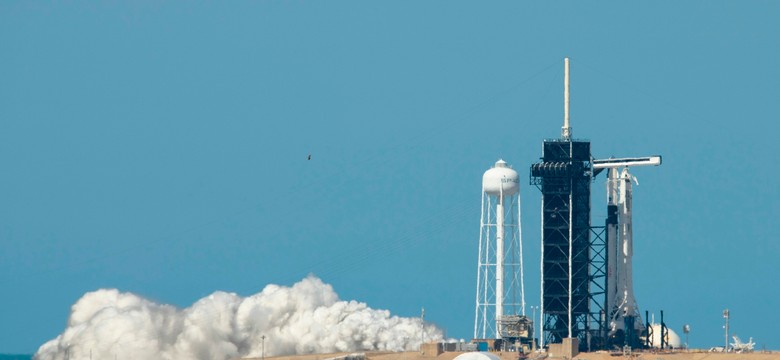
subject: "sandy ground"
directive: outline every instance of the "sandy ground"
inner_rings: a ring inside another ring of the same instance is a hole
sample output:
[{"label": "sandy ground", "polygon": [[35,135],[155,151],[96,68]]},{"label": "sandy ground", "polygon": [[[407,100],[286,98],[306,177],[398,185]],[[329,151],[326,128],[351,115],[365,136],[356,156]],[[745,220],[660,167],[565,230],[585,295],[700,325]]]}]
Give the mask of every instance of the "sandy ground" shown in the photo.
[{"label": "sandy ground", "polygon": [[[621,355],[614,356],[606,352],[581,353],[574,358],[578,360],[622,360],[626,359],[643,360],[739,360],[780,360],[780,352],[773,352],[763,353],[759,352],[739,354],[727,354],[692,351],[690,352],[660,353],[635,353],[629,357]],[[417,352],[365,352],[366,360],[452,360],[462,352],[446,352],[438,356],[424,356]],[[266,357],[265,360],[325,360],[346,355],[350,353],[336,353],[332,354],[319,354],[292,356]],[[503,360],[517,360],[516,353],[493,353]],[[531,355],[528,359],[543,358],[543,356],[535,356]],[[242,360],[262,360],[259,358],[248,358]]]},{"label": "sandy ground", "polygon": [[726,354],[720,353],[698,352],[693,351],[691,352],[660,353],[635,353],[632,357],[621,356],[612,356],[607,353],[582,353],[575,357],[575,359],[584,360],[607,360],[612,359],[616,360],[628,358],[646,360],[738,360],[742,359],[751,360],[780,360],[780,353],[762,353],[758,352],[741,354],[733,353]]},{"label": "sandy ground", "polygon": [[[763,353],[759,352],[739,354],[732,353],[728,354],[691,351],[692,352],[658,353],[635,353],[631,356],[618,355],[614,356],[606,352],[582,353],[576,356],[574,360],[623,360],[627,359],[642,360],[753,360],[780,360],[780,352],[773,352]],[[424,356],[417,352],[365,352],[366,360],[452,360],[462,352],[445,352],[438,356]],[[346,355],[350,353],[337,353],[333,354],[319,354],[292,356],[266,357],[265,360],[325,360]],[[516,353],[493,353],[503,360],[517,360]],[[541,359],[544,357],[531,355],[529,359]],[[262,360],[259,358],[248,358],[242,360]]]}]

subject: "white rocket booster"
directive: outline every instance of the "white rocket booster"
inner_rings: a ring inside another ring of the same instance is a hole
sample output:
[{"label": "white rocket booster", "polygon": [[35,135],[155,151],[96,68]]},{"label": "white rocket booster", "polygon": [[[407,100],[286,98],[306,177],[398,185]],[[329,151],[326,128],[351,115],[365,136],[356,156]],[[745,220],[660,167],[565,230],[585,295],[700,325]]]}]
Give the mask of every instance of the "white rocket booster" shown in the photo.
[{"label": "white rocket booster", "polygon": [[[609,168],[607,185],[608,201],[607,246],[609,252],[608,256],[607,307],[610,317],[609,325],[611,332],[618,330],[626,330],[625,326],[632,326],[634,330],[641,330],[643,326],[633,291],[632,270],[633,245],[632,230],[632,177],[627,168],[620,171],[615,168]],[[633,318],[633,324],[626,324],[627,317]]]},{"label": "white rocket booster", "polygon": [[631,181],[637,181],[628,170],[628,166],[657,166],[661,164],[661,156],[649,156],[651,157],[593,160],[593,169],[607,169],[607,193],[608,201],[606,226],[607,238],[607,302],[605,308],[607,312],[610,336],[620,330],[638,335],[644,328],[633,291],[632,262],[633,250],[632,215],[632,186]]}]

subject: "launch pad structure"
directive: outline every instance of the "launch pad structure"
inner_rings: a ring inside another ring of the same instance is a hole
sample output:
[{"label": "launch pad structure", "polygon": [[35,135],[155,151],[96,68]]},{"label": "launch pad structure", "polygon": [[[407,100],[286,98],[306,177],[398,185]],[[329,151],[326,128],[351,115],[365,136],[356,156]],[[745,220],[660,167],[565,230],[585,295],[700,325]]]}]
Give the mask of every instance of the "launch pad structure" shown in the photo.
[{"label": "launch pad structure", "polygon": [[[544,139],[541,161],[530,166],[530,184],[535,186],[542,192],[541,215],[541,322],[540,345],[562,343],[564,339],[577,338],[580,350],[585,351],[615,348],[640,348],[648,345],[649,334],[646,324],[642,323],[633,293],[632,274],[633,241],[632,234],[632,195],[631,180],[636,180],[628,171],[628,167],[636,166],[661,165],[661,156],[597,160],[592,158],[590,140],[572,139],[569,115],[569,59],[565,58],[564,70],[564,124],[561,131],[561,139]],[[602,170],[608,170],[607,187],[607,218],[604,226],[592,226],[591,221],[591,183]]]},{"label": "launch pad structure", "polygon": [[594,339],[596,347],[600,347],[600,339],[603,332],[603,308],[597,297],[605,295],[605,289],[602,285],[606,270],[603,229],[593,228],[590,223],[592,168],[589,141],[565,139],[544,140],[542,161],[531,166],[531,184],[536,186],[542,191],[542,250],[541,259],[542,291],[541,308],[542,316],[540,344],[559,343],[565,338],[577,337],[580,344],[588,347]]},{"label": "launch pad structure", "polygon": [[605,287],[600,285],[605,275],[606,255],[604,250],[603,229],[591,239],[592,228],[590,223],[592,170],[590,141],[572,139],[569,117],[569,58],[565,60],[564,93],[564,122],[561,139],[548,139],[543,142],[543,154],[540,162],[530,165],[530,184],[538,187],[542,193],[541,215],[542,219],[541,238],[541,308],[542,316],[540,345],[562,342],[564,338],[578,338],[581,349],[589,349],[593,340],[600,347],[604,326],[604,310],[595,297],[605,295]]},{"label": "launch pad structure", "polygon": [[[530,183],[542,191],[541,205],[540,318],[537,325],[525,315],[521,221],[518,173],[502,159],[484,173],[475,311],[474,340],[492,341],[494,348],[505,350],[522,346],[532,347],[537,333],[540,348],[552,344],[564,344],[582,351],[651,348],[652,327],[648,319],[643,324],[633,290],[632,271],[633,244],[632,217],[632,182],[637,180],[629,171],[629,167],[661,165],[661,156],[599,159],[592,158],[590,140],[572,138],[569,115],[569,58],[564,63],[564,120],[560,138],[543,140],[541,161],[530,165]],[[591,225],[591,187],[595,177],[606,169],[607,217],[603,225]]]}]

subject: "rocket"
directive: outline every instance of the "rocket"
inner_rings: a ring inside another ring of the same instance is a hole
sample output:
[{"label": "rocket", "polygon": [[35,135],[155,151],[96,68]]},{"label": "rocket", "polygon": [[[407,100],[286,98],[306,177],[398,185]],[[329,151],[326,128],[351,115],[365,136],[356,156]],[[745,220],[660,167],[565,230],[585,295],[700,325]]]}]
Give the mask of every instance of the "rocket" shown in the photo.
[{"label": "rocket", "polygon": [[614,345],[621,345],[637,346],[641,343],[639,337],[646,329],[641,320],[637,303],[634,296],[632,274],[633,241],[632,220],[632,181],[636,182],[636,178],[629,173],[629,166],[657,166],[661,164],[661,156],[598,160],[593,160],[593,170],[607,169],[607,213],[606,226],[607,276],[605,309],[607,314],[608,335]]}]

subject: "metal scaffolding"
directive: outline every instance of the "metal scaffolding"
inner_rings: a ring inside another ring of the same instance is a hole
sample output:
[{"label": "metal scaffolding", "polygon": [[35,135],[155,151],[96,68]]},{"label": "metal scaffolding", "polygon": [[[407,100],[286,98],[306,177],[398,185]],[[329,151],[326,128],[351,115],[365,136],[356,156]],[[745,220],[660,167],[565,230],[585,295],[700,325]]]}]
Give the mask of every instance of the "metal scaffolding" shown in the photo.
[{"label": "metal scaffolding", "polygon": [[543,318],[541,344],[562,342],[566,337],[577,337],[583,349],[587,349],[590,327],[589,320],[592,295],[589,287],[592,281],[591,268],[593,262],[591,258],[590,187],[592,180],[590,146],[590,141],[565,139],[544,140],[542,161],[531,166],[531,184],[536,186],[542,191],[542,258],[541,262],[542,282],[542,310]]}]

